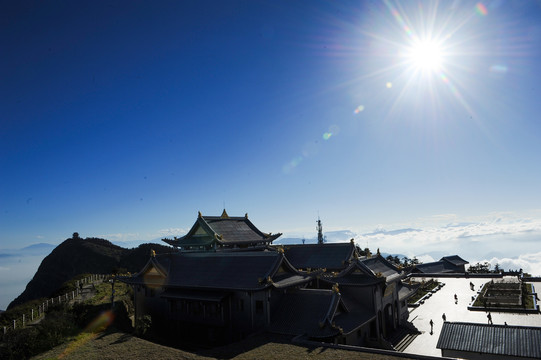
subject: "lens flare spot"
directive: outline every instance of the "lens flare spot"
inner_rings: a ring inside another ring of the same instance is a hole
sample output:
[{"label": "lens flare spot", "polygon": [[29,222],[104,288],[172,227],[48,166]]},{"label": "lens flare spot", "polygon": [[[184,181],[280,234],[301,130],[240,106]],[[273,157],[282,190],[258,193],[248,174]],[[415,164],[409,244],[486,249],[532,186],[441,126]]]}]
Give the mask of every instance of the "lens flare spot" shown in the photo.
[{"label": "lens flare spot", "polygon": [[363,105],[359,105],[354,111],[355,114],[359,114],[360,112],[364,111],[364,107]]},{"label": "lens flare spot", "polygon": [[328,133],[329,133],[333,136],[335,136],[339,134],[341,129],[340,128],[338,125],[334,124],[330,126],[329,129]]},{"label": "lens flare spot", "polygon": [[106,311],[101,314],[88,325],[85,329],[86,332],[92,332],[94,333],[103,331],[112,323],[114,319],[114,315],[112,311]]},{"label": "lens flare spot", "polygon": [[302,162],[303,158],[302,156],[298,156],[294,158],[289,162],[283,166],[283,172],[287,174],[294,170],[298,165]]},{"label": "lens flare spot", "polygon": [[486,16],[488,13],[488,11],[485,5],[479,2],[479,3],[476,4],[475,9],[476,13],[482,16]]},{"label": "lens flare spot", "polygon": [[96,318],[85,328],[83,333],[78,336],[76,340],[70,343],[67,347],[58,357],[60,360],[67,356],[98,336],[100,332],[105,331],[112,323],[114,319],[114,313],[110,310],[102,313]]},{"label": "lens flare spot", "polygon": [[325,140],[331,139],[329,138],[333,135],[331,134],[333,133],[327,132],[325,133],[324,133],[322,137],[323,137],[324,141]]},{"label": "lens flare spot", "polygon": [[490,68],[490,72],[498,74],[503,74],[507,73],[508,70],[506,66],[502,65],[492,65]]},{"label": "lens flare spot", "polygon": [[392,83],[391,82],[387,82],[386,85],[386,87],[390,89],[391,87],[392,89]]}]

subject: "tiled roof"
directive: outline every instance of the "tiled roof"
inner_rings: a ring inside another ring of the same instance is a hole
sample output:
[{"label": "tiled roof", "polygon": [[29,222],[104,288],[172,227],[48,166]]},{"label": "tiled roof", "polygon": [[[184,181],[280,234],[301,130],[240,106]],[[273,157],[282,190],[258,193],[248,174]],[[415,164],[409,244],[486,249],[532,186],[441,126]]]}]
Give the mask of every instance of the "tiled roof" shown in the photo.
[{"label": "tiled roof", "polygon": [[441,259],[442,260],[447,261],[456,266],[464,265],[470,263],[457,255],[452,255],[454,256],[446,256]]},{"label": "tiled roof", "polygon": [[360,261],[369,268],[376,274],[381,273],[387,280],[387,282],[392,281],[397,277],[401,276],[401,271],[399,270],[393,265],[388,261],[384,259],[381,255],[377,255],[370,258],[365,258]]},{"label": "tiled roof", "polygon": [[269,328],[269,331],[282,334],[295,335],[307,335],[314,338],[324,338],[337,335],[340,329],[332,326],[332,320],[340,299],[340,295],[330,290],[300,289],[288,292],[280,301],[276,310],[273,314]]},{"label": "tiled roof", "polygon": [[440,261],[428,263],[420,264],[416,265],[414,272],[419,272],[427,274],[448,273],[456,271],[456,267],[450,263],[445,261],[440,260]]},{"label": "tiled roof", "polygon": [[468,264],[469,263],[456,255],[444,257],[438,261],[416,265],[416,266],[413,272],[419,272],[427,274],[446,273],[450,273],[459,271],[458,267],[462,265]]},{"label": "tiled roof", "polygon": [[215,242],[226,245],[262,244],[261,243],[269,244],[281,235],[281,233],[274,234],[261,232],[248,218],[247,215],[243,217],[229,217],[224,209],[222,216],[202,216],[200,213],[196,221],[188,233],[184,236],[173,240],[167,239],[163,239],[164,242],[176,247],[203,246],[209,246]]},{"label": "tiled roof", "polygon": [[231,217],[225,218],[214,216],[204,216],[202,218],[210,227],[214,232],[220,236],[219,242],[226,243],[247,243],[270,242],[282,235],[280,233],[272,235],[263,233],[256,228],[247,217]]},{"label": "tiled roof", "polygon": [[507,356],[511,356],[541,359],[541,327],[512,326],[453,322],[444,322],[436,348],[442,349]]},{"label": "tiled roof", "polygon": [[167,285],[173,287],[196,288],[235,289],[258,289],[266,287],[266,283],[259,281],[266,279],[281,263],[282,257],[279,253],[267,251],[260,252],[202,253],[180,253],[172,258]]},{"label": "tiled roof", "polygon": [[343,333],[347,335],[365,324],[376,318],[375,312],[368,308],[364,307],[357,306],[354,311],[350,308],[350,312],[340,314],[335,316],[334,321],[336,325],[343,329]]},{"label": "tiled roof", "polygon": [[284,251],[287,258],[292,265],[298,269],[305,269],[309,268],[314,269],[341,270],[347,267],[352,259],[355,249],[354,244],[350,243],[331,243],[329,244],[323,244],[289,245],[284,246]]},{"label": "tiled roof", "polygon": [[375,284],[383,281],[383,278],[378,278],[371,269],[366,266],[362,261],[355,259],[348,267],[339,273],[334,276],[328,273],[322,275],[320,279],[328,283],[338,283],[339,285],[360,286],[367,286]]},{"label": "tiled roof", "polygon": [[[193,252],[169,254],[161,256],[152,257],[142,271],[132,277],[122,279],[125,283],[147,285],[153,285],[168,288],[225,290],[257,290],[272,286],[279,288],[284,288],[305,283],[311,280],[317,274],[311,275],[299,272],[289,264],[283,254],[275,251],[264,251],[240,252]],[[151,268],[156,268],[157,270],[149,272]]]}]

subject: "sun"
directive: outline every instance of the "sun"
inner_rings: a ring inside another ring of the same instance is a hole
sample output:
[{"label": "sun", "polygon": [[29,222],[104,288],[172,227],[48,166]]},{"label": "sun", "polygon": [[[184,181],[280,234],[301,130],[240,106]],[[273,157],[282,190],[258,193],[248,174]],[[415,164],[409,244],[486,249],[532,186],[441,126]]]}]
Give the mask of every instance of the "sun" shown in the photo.
[{"label": "sun", "polygon": [[444,53],[441,44],[433,40],[419,40],[414,42],[413,42],[407,52],[407,57],[410,63],[418,70],[422,71],[437,72],[443,67]]}]

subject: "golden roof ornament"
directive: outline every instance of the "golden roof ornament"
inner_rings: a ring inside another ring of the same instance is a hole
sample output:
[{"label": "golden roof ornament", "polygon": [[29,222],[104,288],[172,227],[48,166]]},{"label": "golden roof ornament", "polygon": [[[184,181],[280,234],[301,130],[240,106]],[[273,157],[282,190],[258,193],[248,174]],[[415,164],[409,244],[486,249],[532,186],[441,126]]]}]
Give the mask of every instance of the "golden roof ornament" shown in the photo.
[{"label": "golden roof ornament", "polygon": [[202,218],[202,214],[199,210],[198,213],[198,218]]},{"label": "golden roof ornament", "polygon": [[155,258],[156,256],[156,254],[154,250],[152,248],[150,252],[151,257]]},{"label": "golden roof ornament", "polygon": [[230,217],[229,216],[226,211],[224,207],[223,213],[222,211],[221,217],[222,219],[226,219]]},{"label": "golden roof ornament", "polygon": [[248,219],[248,213],[245,213],[245,219]]},{"label": "golden roof ornament", "polygon": [[336,283],[332,286],[332,290],[333,292],[338,294],[339,292],[339,287],[338,283]]}]

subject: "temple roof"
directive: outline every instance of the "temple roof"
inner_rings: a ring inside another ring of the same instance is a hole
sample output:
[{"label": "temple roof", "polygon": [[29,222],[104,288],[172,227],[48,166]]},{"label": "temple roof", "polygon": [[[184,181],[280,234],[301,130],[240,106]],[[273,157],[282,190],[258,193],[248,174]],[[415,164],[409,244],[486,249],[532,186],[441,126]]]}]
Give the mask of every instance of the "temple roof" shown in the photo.
[{"label": "temple roof", "polygon": [[143,271],[133,277],[122,280],[128,283],[149,285],[148,278],[149,269],[159,268],[165,270],[161,271],[151,270],[156,278],[152,278],[152,284],[170,289],[219,290],[229,291],[236,290],[254,290],[263,289],[271,286],[278,287],[287,287],[305,283],[311,280],[313,276],[301,273],[292,267],[281,253],[273,251],[259,251],[257,252],[216,252],[180,253],[157,256],[149,260]]},{"label": "temple roof", "polygon": [[348,267],[339,273],[334,275],[327,273],[323,274],[320,279],[328,283],[336,283],[340,285],[351,286],[370,286],[384,281],[383,277],[377,277],[375,273],[358,259],[355,259]]},{"label": "temple roof", "polygon": [[541,327],[514,326],[455,322],[444,322],[436,347],[440,349],[449,350],[461,351],[473,353],[491,354],[508,357],[541,358]]},{"label": "temple roof", "polygon": [[309,289],[299,289],[288,291],[287,296],[283,297],[272,317],[269,331],[282,334],[295,335],[307,335],[313,338],[324,338],[337,335],[340,331],[337,327],[332,325],[335,314],[339,306],[343,307],[340,312],[347,311],[340,299],[340,294],[331,290]]},{"label": "temple roof", "polygon": [[204,216],[199,213],[198,218],[188,233],[184,236],[180,238],[172,240],[168,239],[163,239],[164,242],[176,247],[201,246],[207,246],[215,242],[222,245],[253,245],[262,243],[269,244],[283,234],[279,233],[275,234],[261,232],[248,218],[247,214],[243,217],[230,217],[224,209],[222,216]]},{"label": "temple roof", "polygon": [[362,263],[372,270],[376,274],[380,274],[386,278],[387,282],[393,281],[397,278],[400,278],[403,273],[396,267],[380,255],[379,254],[375,256],[370,258],[365,258],[361,259]]},{"label": "temple roof", "polygon": [[354,258],[355,246],[351,241],[347,243],[308,244],[306,245],[284,245],[284,252],[287,258],[294,267],[298,269],[314,269],[341,270],[347,267]]},{"label": "temple roof", "polygon": [[416,265],[412,272],[419,272],[427,274],[448,273],[454,272],[456,269],[456,267],[449,263],[440,260],[440,261],[421,264]]},{"label": "temple roof", "polygon": [[459,256],[458,255],[454,255],[452,256],[446,256],[439,260],[441,261],[446,261],[456,266],[459,266],[464,265],[470,263]]},{"label": "temple roof", "polygon": [[412,272],[419,272],[427,274],[446,273],[450,273],[464,270],[461,267],[461,266],[469,263],[456,255],[444,257],[437,262],[433,262],[421,264],[416,265]]}]

